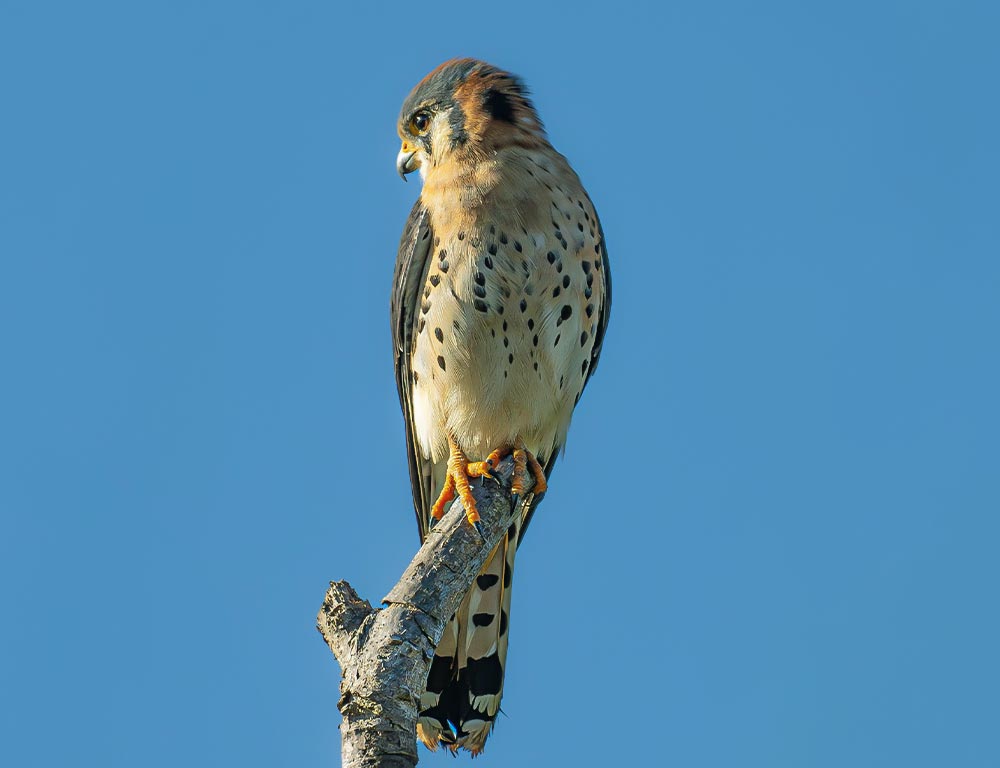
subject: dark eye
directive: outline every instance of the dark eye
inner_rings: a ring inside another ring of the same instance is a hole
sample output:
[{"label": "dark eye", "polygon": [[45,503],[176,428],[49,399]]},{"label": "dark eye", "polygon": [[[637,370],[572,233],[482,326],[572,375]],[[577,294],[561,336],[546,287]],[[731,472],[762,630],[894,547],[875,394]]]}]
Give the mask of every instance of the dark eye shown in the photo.
[{"label": "dark eye", "polygon": [[412,131],[417,134],[423,134],[428,130],[430,123],[430,116],[428,112],[424,111],[421,111],[414,114],[410,122]]}]

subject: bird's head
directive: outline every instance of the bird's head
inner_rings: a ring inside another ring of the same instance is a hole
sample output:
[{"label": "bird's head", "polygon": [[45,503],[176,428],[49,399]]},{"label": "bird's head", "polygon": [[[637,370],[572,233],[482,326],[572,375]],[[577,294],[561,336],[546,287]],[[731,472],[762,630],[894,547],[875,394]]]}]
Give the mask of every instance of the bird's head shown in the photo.
[{"label": "bird's head", "polygon": [[484,62],[472,59],[454,59],[439,66],[418,83],[403,103],[398,124],[402,145],[397,160],[397,169],[402,177],[419,168],[424,179],[435,168],[450,162],[473,163],[494,157],[499,149],[512,144],[535,145],[545,141],[544,129],[527,94],[527,90],[519,78]]}]

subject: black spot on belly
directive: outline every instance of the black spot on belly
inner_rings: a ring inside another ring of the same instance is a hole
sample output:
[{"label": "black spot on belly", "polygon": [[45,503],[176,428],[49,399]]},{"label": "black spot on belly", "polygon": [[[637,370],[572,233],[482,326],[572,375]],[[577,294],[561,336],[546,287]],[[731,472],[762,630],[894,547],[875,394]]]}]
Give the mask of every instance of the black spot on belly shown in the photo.
[{"label": "black spot on belly", "polygon": [[554,264],[557,258],[555,253],[551,251],[550,250],[547,254],[547,259],[549,264]]},{"label": "black spot on belly", "polygon": [[475,295],[481,298],[486,298],[486,288],[482,285],[473,285],[473,291]]},{"label": "black spot on belly", "polygon": [[552,292],[552,296],[553,298],[557,298],[561,293],[561,287],[557,285],[553,290]]},{"label": "black spot on belly", "polygon": [[446,370],[446,366],[444,357],[439,355],[437,358],[437,363],[438,365],[443,371]]},{"label": "black spot on belly", "polygon": [[484,285],[486,280],[485,275],[481,272],[477,271],[474,275],[474,281],[477,285],[482,286]]},{"label": "black spot on belly", "polygon": [[581,347],[584,346],[588,338],[588,334],[586,331],[582,331],[580,341]]},{"label": "black spot on belly", "polygon": [[514,247],[517,252],[522,252],[522,246],[520,242],[516,240],[514,242]]},{"label": "black spot on belly", "polygon": [[533,319],[534,318],[529,318],[527,325],[529,330],[533,330],[535,323]]},{"label": "black spot on belly", "polygon": [[509,353],[508,360],[509,363],[513,363],[514,356],[513,353]]},{"label": "black spot on belly", "polygon": [[[502,636],[507,630],[508,622],[508,618],[506,613],[502,608],[501,610],[499,626],[498,634]],[[508,574],[511,569],[507,569]]]},{"label": "black spot on belly", "polygon": [[587,317],[589,318],[592,316],[594,309],[594,305],[592,304],[588,304],[585,309]]},{"label": "black spot on belly", "polygon": [[495,615],[491,613],[477,613],[472,616],[473,624],[478,627],[487,627],[494,621]]},{"label": "black spot on belly", "polygon": [[[493,261],[490,256],[486,256],[484,260],[484,266],[488,269],[493,269]],[[493,251],[495,254],[495,246]]]},{"label": "black spot on belly", "polygon": [[474,308],[478,311],[485,313],[488,311],[488,307],[487,303],[480,298],[474,298]]},{"label": "black spot on belly", "polygon": [[564,288],[568,288],[570,284],[571,280],[569,275],[568,274],[563,276],[562,284]]},{"label": "black spot on belly", "polygon": [[439,274],[433,274],[429,277],[429,281],[432,287],[437,287],[439,284],[441,279]]},{"label": "black spot on belly", "polygon": [[439,342],[443,342],[443,330],[439,327],[434,328],[434,334]]},{"label": "black spot on belly", "polygon": [[491,243],[490,245],[489,243],[488,250],[489,254],[494,255],[498,254],[497,253],[497,246],[495,243]]},{"label": "black spot on belly", "polygon": [[522,299],[519,305],[520,310],[522,313],[526,311],[527,305],[527,301],[524,299]]}]

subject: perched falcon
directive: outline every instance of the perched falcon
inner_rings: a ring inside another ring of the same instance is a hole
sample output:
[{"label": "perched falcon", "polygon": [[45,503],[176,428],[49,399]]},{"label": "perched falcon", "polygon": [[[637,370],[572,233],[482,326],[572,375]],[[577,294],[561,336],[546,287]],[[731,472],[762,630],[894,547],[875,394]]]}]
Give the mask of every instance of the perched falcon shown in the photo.
[{"label": "perched falcon", "polygon": [[551,146],[521,79],[473,58],[444,62],[421,81],[404,101],[397,127],[403,144],[396,163],[402,177],[419,168],[424,184],[402,235],[394,275],[391,316],[397,383],[404,417],[413,497],[421,539],[457,494],[474,525],[479,517],[469,489],[470,477],[486,477],[502,457],[513,453],[516,468],[513,487],[523,511],[489,559],[448,626],[435,652],[421,706],[417,735],[433,751],[439,743],[481,753],[500,707],[508,634],[512,572],[516,548],[539,501],[567,433],[574,407],[598,363],[611,301],[611,283],[603,233],[593,205],[568,161]]}]

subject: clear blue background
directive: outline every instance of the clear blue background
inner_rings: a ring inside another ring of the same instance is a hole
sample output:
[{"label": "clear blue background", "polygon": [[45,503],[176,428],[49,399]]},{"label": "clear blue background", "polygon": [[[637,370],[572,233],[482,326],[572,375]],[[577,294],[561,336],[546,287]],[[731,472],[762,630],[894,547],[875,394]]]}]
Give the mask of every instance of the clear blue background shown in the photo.
[{"label": "clear blue background", "polygon": [[624,3],[372,4],[371,11],[329,3],[45,3],[0,3],[0,624],[0,764],[12,766],[335,765],[339,757],[336,665],[312,625],[329,579],[347,578],[373,602],[384,596],[417,546],[389,347],[388,292],[399,233],[419,186],[395,176],[397,108],[412,85],[446,57],[474,54],[522,74],[556,145],[574,163],[602,214],[614,269],[616,301],[601,367],[578,408],[567,452],[519,558],[505,712],[486,755],[486,765],[855,766],[1000,766],[998,343],[1000,324],[999,14],[996,3],[679,3],[641,8]]}]

